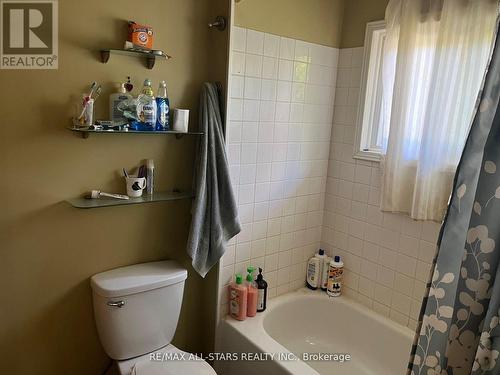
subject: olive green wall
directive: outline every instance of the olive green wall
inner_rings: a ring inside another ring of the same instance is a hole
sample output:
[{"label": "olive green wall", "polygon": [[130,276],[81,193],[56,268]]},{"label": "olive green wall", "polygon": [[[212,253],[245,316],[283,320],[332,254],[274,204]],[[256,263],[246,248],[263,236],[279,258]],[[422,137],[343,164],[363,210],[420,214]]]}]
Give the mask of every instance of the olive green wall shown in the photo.
[{"label": "olive green wall", "polygon": [[238,26],[324,45],[340,48],[358,47],[363,45],[366,23],[383,19],[385,14],[385,9],[389,0],[256,0],[241,0],[235,3],[234,16],[234,24]]},{"label": "olive green wall", "polygon": [[[100,345],[94,325],[89,280],[92,274],[123,265],[170,258],[178,260],[189,269],[181,318],[175,339],[179,347],[192,351],[211,351],[217,275],[213,272],[204,280],[194,274],[184,250],[190,218],[190,201],[184,201],[83,211],[72,208],[62,201],[94,188],[110,191],[123,191],[119,169],[136,165],[145,158],[155,158],[159,189],[187,188],[191,186],[195,141],[188,136],[180,140],[165,136],[94,136],[84,141],[64,129],[73,113],[74,101],[93,79],[103,83],[106,88],[96,104],[97,117],[106,118],[109,89],[113,83],[131,75],[137,90],[146,76],[156,84],[162,79],[167,80],[172,106],[192,109],[190,127],[196,127],[199,88],[205,80],[226,80],[227,34],[208,29],[206,25],[216,14],[228,14],[228,0],[151,0],[139,3],[135,1],[64,0],[59,2],[59,69],[54,71],[0,71],[0,115],[0,169],[2,173],[3,206],[0,210],[0,261],[1,267],[0,350],[4,372],[11,374],[101,374],[110,362]],[[330,46],[353,47],[363,45],[365,23],[383,18],[387,0],[348,0],[316,0],[245,0],[235,6],[235,24]],[[122,47],[124,37],[123,21],[130,19],[152,25],[155,30],[155,47],[165,49],[174,59],[160,63],[151,71],[146,69],[140,59],[112,55],[109,64],[100,64],[98,50],[104,47]]]},{"label": "olive green wall", "polygon": [[[0,71],[1,90],[0,95],[0,169],[2,173],[2,206],[0,210],[0,349],[3,372],[13,375],[60,374],[100,375],[110,363],[99,342],[93,318],[89,276],[99,272],[124,265],[170,258],[178,260],[189,269],[181,317],[174,343],[186,350],[198,352],[212,350],[217,275],[212,271],[204,281],[192,271],[185,247],[190,218],[190,200],[135,206],[81,210],[70,207],[64,200],[94,189],[116,192],[124,192],[120,171],[122,167],[131,168],[147,157],[155,160],[159,189],[190,188],[195,150],[195,139],[187,136],[179,140],[169,136],[104,135],[81,139],[65,129],[73,112],[75,100],[95,80],[107,87],[96,103],[97,118],[106,118],[111,84],[131,75],[137,91],[146,77],[152,78],[156,90],[159,79],[167,80],[172,106],[192,109],[190,128],[196,128],[199,92],[202,82],[209,80],[225,81],[226,72],[227,34],[207,28],[207,24],[217,13],[228,15],[228,0],[163,0],[135,1],[59,0],[59,70]],[[141,59],[112,55],[108,64],[101,64],[97,50],[104,47],[122,47],[125,36],[124,21],[130,19],[154,26],[156,46],[174,57],[171,61],[159,61],[153,70],[146,70]]]},{"label": "olive green wall", "polygon": [[234,21],[235,25],[260,31],[333,47],[339,47],[341,42],[342,16],[344,4],[344,0],[242,0],[235,4]]},{"label": "olive green wall", "polygon": [[347,0],[345,4],[342,26],[341,39],[340,47],[343,48],[358,47],[363,46],[366,26],[367,22],[383,20],[385,15],[385,10],[389,0]]}]

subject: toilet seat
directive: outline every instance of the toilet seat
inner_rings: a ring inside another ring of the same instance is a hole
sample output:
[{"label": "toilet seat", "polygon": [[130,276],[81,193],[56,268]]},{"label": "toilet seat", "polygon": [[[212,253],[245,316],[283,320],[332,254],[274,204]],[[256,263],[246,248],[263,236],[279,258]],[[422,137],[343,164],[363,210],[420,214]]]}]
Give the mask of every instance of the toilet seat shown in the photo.
[{"label": "toilet seat", "polygon": [[184,354],[186,358],[195,355],[182,351],[171,344],[154,352],[139,357],[124,361],[117,361],[117,366],[121,375],[207,375],[216,375],[215,370],[206,362],[200,358],[193,360],[169,360],[166,357],[164,360],[154,361],[150,359],[152,354],[160,354],[160,359],[162,354]]}]

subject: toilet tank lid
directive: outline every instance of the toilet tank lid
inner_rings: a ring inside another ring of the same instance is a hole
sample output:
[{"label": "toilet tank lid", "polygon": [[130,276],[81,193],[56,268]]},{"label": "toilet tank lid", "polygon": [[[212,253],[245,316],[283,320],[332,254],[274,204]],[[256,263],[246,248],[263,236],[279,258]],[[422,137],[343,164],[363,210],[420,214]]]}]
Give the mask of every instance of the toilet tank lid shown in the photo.
[{"label": "toilet tank lid", "polygon": [[91,286],[94,292],[104,297],[113,297],[124,296],[151,290],[182,282],[187,278],[187,270],[175,261],[161,261],[139,264],[118,268],[97,274],[91,277]]}]

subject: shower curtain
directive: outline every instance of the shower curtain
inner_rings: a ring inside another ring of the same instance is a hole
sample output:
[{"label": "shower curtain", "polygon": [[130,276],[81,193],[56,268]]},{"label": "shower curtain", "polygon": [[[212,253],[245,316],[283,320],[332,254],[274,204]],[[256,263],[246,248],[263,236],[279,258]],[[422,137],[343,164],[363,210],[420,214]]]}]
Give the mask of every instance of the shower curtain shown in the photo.
[{"label": "shower curtain", "polygon": [[500,44],[497,31],[496,43],[478,102],[473,123],[455,176],[453,192],[438,243],[439,250],[435,260],[431,279],[428,285],[428,292],[423,304],[407,374],[474,375],[500,375],[500,327],[499,323],[500,307],[500,112],[499,104],[500,88]]},{"label": "shower curtain", "polygon": [[382,159],[383,172],[381,195],[381,207],[383,211],[402,212],[415,219],[442,221],[446,211],[454,175],[470,128],[475,103],[490,55],[495,27],[497,3],[491,0],[390,0],[386,10],[386,38],[384,44],[383,71],[383,124],[388,135],[386,152]]}]

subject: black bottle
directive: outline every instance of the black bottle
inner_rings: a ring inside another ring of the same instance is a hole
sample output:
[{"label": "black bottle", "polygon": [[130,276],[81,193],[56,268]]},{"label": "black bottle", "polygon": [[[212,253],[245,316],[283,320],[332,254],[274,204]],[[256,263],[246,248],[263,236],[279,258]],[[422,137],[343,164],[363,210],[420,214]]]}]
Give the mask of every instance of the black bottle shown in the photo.
[{"label": "black bottle", "polygon": [[267,282],[263,279],[262,270],[262,268],[259,268],[259,273],[256,279],[256,282],[258,290],[257,311],[258,312],[262,312],[266,309],[267,301],[267,290],[268,286]]}]

